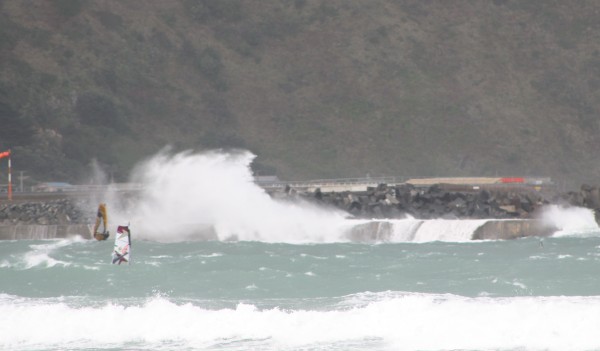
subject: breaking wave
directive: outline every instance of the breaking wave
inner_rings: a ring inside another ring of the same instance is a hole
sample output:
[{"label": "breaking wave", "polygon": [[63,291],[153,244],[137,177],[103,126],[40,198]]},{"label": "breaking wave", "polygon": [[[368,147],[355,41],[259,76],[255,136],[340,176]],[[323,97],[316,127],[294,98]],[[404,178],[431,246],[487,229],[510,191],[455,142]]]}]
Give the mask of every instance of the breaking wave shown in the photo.
[{"label": "breaking wave", "polygon": [[[353,219],[346,212],[301,201],[293,202],[275,199],[268,195],[263,188],[255,184],[250,165],[256,156],[245,150],[230,152],[214,151],[199,153],[188,151],[175,154],[164,151],[141,163],[135,168],[130,181],[144,186],[141,195],[130,198],[108,197],[109,217],[113,219],[113,226],[130,223],[135,234],[141,238],[165,242],[173,242],[191,240],[230,240],[299,243],[325,243],[350,241],[373,242],[387,241],[391,242],[470,241],[476,229],[490,220],[419,220],[415,219],[366,221]],[[565,209],[550,207],[543,219],[559,228],[557,235],[569,235],[575,232],[600,233],[599,229],[590,212],[583,209]]]},{"label": "breaking wave", "polygon": [[110,303],[102,306],[74,307],[64,302],[17,298],[9,295],[0,295],[0,326],[4,332],[0,336],[0,348],[18,350],[94,348],[162,349],[183,348],[214,350],[240,350],[254,348],[266,350],[330,349],[429,350],[464,349],[491,350],[570,350],[597,349],[600,345],[595,328],[600,322],[600,297],[542,297],[470,298],[447,294],[446,295],[394,292],[349,295],[342,303],[317,310],[298,309],[284,310],[277,308],[261,309],[251,304],[238,304],[236,308],[211,310],[192,303],[177,304],[163,297],[150,298],[144,304],[128,306]]}]

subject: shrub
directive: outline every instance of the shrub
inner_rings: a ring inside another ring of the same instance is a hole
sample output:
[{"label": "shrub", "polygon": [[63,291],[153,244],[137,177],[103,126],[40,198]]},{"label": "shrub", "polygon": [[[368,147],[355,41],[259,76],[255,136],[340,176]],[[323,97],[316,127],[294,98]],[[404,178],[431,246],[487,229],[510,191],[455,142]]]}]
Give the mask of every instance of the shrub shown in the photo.
[{"label": "shrub", "polygon": [[85,0],[51,0],[59,14],[66,18],[70,18],[78,15],[81,11],[85,3]]},{"label": "shrub", "polygon": [[234,22],[238,21],[242,19],[242,1],[238,0],[187,0],[185,3],[186,10],[193,20],[203,22],[210,20],[224,20]]},{"label": "shrub", "polygon": [[31,140],[34,133],[33,126],[26,119],[21,116],[6,102],[0,101],[0,121],[2,121],[2,125],[0,129],[0,147],[5,148],[10,148],[17,145],[27,145]]},{"label": "shrub", "polygon": [[110,98],[94,93],[85,93],[78,98],[76,103],[75,110],[77,116],[81,122],[90,126],[102,127],[106,127],[122,133],[125,133],[130,130],[123,115],[122,116],[117,107]]},{"label": "shrub", "polygon": [[117,30],[123,27],[123,22],[122,18],[118,15],[109,12],[103,11],[99,11],[95,12],[95,14],[98,19],[102,24],[102,25],[108,29]]},{"label": "shrub", "polygon": [[213,86],[218,90],[226,90],[227,86],[225,81],[222,76],[222,72],[224,67],[220,54],[212,48],[208,47],[203,50],[198,56],[196,62],[196,66],[198,70],[202,73],[204,77],[208,79]]}]

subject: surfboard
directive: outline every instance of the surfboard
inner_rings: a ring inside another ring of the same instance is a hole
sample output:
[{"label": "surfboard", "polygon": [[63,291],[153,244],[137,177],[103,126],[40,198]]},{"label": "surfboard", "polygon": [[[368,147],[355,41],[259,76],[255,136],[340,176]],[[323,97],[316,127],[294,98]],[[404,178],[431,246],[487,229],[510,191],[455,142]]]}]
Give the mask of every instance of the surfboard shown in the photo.
[{"label": "surfboard", "polygon": [[113,251],[112,256],[112,264],[120,264],[124,262],[128,264],[130,263],[131,251],[131,235],[130,230],[128,226],[118,226],[117,231],[115,238],[115,242]]}]

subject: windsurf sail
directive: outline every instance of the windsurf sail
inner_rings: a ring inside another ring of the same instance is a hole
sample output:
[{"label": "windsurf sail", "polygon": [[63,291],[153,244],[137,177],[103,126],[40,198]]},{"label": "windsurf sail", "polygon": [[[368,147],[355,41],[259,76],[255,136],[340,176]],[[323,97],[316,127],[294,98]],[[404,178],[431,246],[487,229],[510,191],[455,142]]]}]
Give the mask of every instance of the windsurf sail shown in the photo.
[{"label": "windsurf sail", "polygon": [[[109,233],[107,230],[107,223],[108,221],[106,208],[106,204],[101,203],[98,208],[96,220],[93,230],[93,236],[96,240],[100,241],[105,240],[109,237]],[[100,224],[102,224],[103,228],[102,232],[98,232],[99,227],[100,229]]]},{"label": "windsurf sail", "polygon": [[131,235],[130,230],[128,226],[118,226],[117,231],[115,238],[115,243],[112,255],[112,264],[120,264],[124,262],[128,264],[130,263],[131,245]]}]

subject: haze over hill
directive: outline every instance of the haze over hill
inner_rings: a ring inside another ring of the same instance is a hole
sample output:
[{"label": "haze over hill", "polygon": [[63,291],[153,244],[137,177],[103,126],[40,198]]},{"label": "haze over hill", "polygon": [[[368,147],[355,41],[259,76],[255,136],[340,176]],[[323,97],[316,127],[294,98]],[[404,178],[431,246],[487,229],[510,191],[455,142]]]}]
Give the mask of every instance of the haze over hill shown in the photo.
[{"label": "haze over hill", "polygon": [[[65,0],[36,1],[2,0],[0,6],[0,150],[13,149],[15,171],[24,171],[34,179],[83,182],[94,158],[118,180],[125,180],[133,164],[168,145],[180,149],[245,148],[256,154],[255,171],[289,180],[317,178],[390,175],[403,176],[549,176],[572,187],[585,182],[600,184],[600,1],[420,1],[305,0],[101,1]],[[5,164],[0,164],[0,184],[5,181]]]}]

